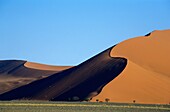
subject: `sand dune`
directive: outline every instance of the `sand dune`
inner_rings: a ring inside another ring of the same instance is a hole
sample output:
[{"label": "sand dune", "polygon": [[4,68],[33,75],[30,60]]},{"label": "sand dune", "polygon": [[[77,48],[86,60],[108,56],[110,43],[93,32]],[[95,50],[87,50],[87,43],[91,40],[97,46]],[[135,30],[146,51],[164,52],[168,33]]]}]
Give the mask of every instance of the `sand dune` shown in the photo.
[{"label": "sand dune", "polygon": [[128,64],[124,71],[115,79],[107,85],[99,95],[92,100],[95,101],[95,99],[99,99],[104,101],[105,98],[109,98],[112,102],[133,102],[133,100],[136,100],[136,102],[141,103],[163,103],[168,104],[170,101],[170,46],[169,44],[170,40],[170,30],[166,30],[164,31],[155,31],[151,33],[151,34],[147,36],[143,36],[130,39],[118,44],[116,47],[112,49],[111,54],[112,57],[118,56],[119,57],[123,57],[127,59],[128,59]]},{"label": "sand dune", "polygon": [[170,38],[170,30],[165,30],[163,31],[156,31],[152,32],[149,36],[143,36],[135,38],[130,39],[120,43],[112,50],[111,55],[112,57],[119,56],[124,57],[141,66],[149,70],[151,70],[165,75],[170,76],[170,63],[167,62],[170,62],[170,44],[169,46]]},{"label": "sand dune", "polygon": [[[78,100],[82,101],[88,99],[90,99],[99,93],[106,84],[112,80],[122,72],[125,67],[127,63],[127,60],[123,58],[114,58],[110,57],[110,54],[112,47],[107,50],[88,60],[79,65],[63,71],[58,73],[56,73],[46,78],[35,81],[31,83],[12,90],[0,95],[0,100],[14,100],[18,99],[39,100],[44,100],[63,101]],[[77,98],[79,99],[75,99],[75,97]]]},{"label": "sand dune", "polygon": [[34,81],[40,79],[47,77],[53,74],[69,68],[70,67],[64,67],[56,66],[56,67],[44,65],[42,64],[34,63],[18,60],[3,60],[5,61],[0,61],[0,93],[4,93],[5,92],[21,86],[24,85],[25,85]]},{"label": "sand dune", "polygon": [[31,62],[26,62],[24,65],[25,67],[34,69],[43,70],[57,71],[61,71],[72,67],[73,66],[55,66],[42,64]]},{"label": "sand dune", "polygon": [[152,104],[159,103],[163,103],[168,104],[170,96],[169,97],[170,89],[170,79],[163,75],[158,73],[152,72],[154,71],[149,71],[134,63],[130,61],[128,61],[128,64],[124,71],[116,78],[107,85],[106,86],[99,95],[93,98],[93,102],[94,101],[97,99],[99,99],[101,101],[105,101],[105,98],[109,98],[111,102],[121,102],[133,103],[133,100],[135,100],[137,104],[138,103],[154,103]]},{"label": "sand dune", "polygon": [[37,100],[68,101],[81,101],[93,98],[92,101],[96,101],[96,99],[103,101],[107,98],[109,98],[111,102],[128,102],[132,103],[134,101],[138,103],[154,103],[168,104],[170,101],[170,58],[170,30],[164,30],[162,31],[155,31],[145,36],[138,37],[129,39],[120,43],[115,46],[108,49],[86,61],[78,65],[73,67],[69,66],[51,66],[30,62],[15,60],[0,61],[0,100],[14,100],[18,99]]}]

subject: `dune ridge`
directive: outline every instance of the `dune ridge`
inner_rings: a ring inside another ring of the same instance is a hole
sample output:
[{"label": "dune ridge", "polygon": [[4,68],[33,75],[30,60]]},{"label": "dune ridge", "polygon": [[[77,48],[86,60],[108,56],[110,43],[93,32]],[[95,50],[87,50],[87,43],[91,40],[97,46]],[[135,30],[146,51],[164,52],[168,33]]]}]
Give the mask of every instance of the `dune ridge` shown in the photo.
[{"label": "dune ridge", "polygon": [[60,71],[71,68],[73,66],[59,66],[49,65],[43,64],[32,62],[26,62],[24,65],[25,67],[34,69],[43,70],[57,71]]},{"label": "dune ridge", "polygon": [[[44,78],[49,76],[53,74],[69,68],[70,67],[57,67],[59,66],[53,67],[41,64],[33,63],[33,64],[29,62],[20,60],[1,60],[0,63],[0,93],[3,93],[13,89],[30,83],[36,80]],[[43,67],[48,67],[45,69],[38,69],[41,68],[45,68]],[[36,66],[31,66],[34,64],[36,64]],[[26,66],[29,64],[29,67]]]},{"label": "dune ridge", "polygon": [[112,47],[108,49],[99,54],[84,62],[79,65],[52,75],[42,79],[35,81],[31,83],[12,90],[4,93],[0,95],[0,100],[14,100],[19,99],[38,100],[42,100],[63,101],[75,101],[74,97],[78,97],[79,98],[75,100],[82,101],[88,99],[90,99],[100,93],[102,89],[106,84],[112,80],[123,71],[124,68],[126,67],[127,61],[125,58],[114,57],[110,57],[110,54]]},{"label": "dune ridge", "polygon": [[116,56],[121,57],[128,59],[128,63],[127,66],[123,72],[116,78],[107,85],[105,86],[103,90],[97,97],[93,98],[93,102],[95,99],[99,99],[104,101],[105,98],[109,98],[113,102],[131,102],[131,104],[134,100],[139,103],[154,103],[152,104],[159,103],[168,104],[170,101],[170,71],[169,69],[170,65],[169,60],[170,62],[170,48],[169,44],[170,40],[170,30],[166,30],[162,31],[154,31],[149,34],[145,36],[137,37],[130,39],[124,41],[120,43],[114,48],[112,50],[110,55],[114,57]]},{"label": "dune ridge", "polygon": [[132,102],[148,104],[170,104],[170,62],[170,44],[169,46],[170,38],[170,30],[164,30],[160,31],[156,30],[144,36],[137,37],[126,40],[104,51],[84,62],[76,66],[51,66],[30,62],[19,60],[10,60],[0,61],[0,100],[39,100],[62,101],[82,101],[87,100],[96,101],[96,99],[100,101],[105,101],[106,98],[110,98],[110,102],[133,103]]}]

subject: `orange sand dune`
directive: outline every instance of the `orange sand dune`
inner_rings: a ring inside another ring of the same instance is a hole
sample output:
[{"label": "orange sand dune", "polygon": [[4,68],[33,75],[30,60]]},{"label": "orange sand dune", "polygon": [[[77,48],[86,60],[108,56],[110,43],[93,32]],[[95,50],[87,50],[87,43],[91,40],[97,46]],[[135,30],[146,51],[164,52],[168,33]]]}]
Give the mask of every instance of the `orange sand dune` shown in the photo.
[{"label": "orange sand dune", "polygon": [[138,37],[129,39],[118,44],[102,52],[88,60],[78,65],[73,67],[69,66],[51,66],[35,63],[17,60],[12,60],[0,61],[0,100],[14,100],[18,99],[37,100],[67,101],[82,101],[93,98],[92,101],[96,101],[96,99],[103,101],[107,98],[109,98],[111,102],[128,102],[132,103],[134,101],[138,103],[147,103],[145,104],[153,103],[166,104],[170,103],[170,43],[170,30],[165,30],[163,31],[155,31],[145,36]]},{"label": "orange sand dune", "polygon": [[149,36],[143,36],[135,38],[130,39],[123,42],[119,44],[112,50],[111,55],[112,57],[119,56],[124,57],[141,66],[149,70],[151,70],[165,75],[170,76],[170,54],[170,43],[169,45],[170,39],[170,30],[166,30],[162,31],[156,31],[152,32]]},{"label": "orange sand dune", "polygon": [[[111,47],[86,61],[76,66],[60,72],[56,73],[52,73],[52,71],[48,71],[29,68],[23,68],[23,62],[19,63],[19,61],[13,61],[9,64],[4,62],[0,63],[2,67],[0,70],[4,72],[6,72],[14,74],[13,76],[20,75],[24,77],[34,77],[38,75],[40,76],[44,76],[41,74],[46,74],[46,78],[37,79],[37,80],[27,84],[21,86],[17,88],[13,88],[10,90],[1,94],[0,95],[0,100],[19,100],[23,99],[32,100],[42,100],[63,101],[83,101],[89,99],[90,99],[99,93],[105,85],[116,77],[123,71],[127,64],[127,59],[123,58],[118,58],[120,57],[114,58],[110,57],[110,53],[112,49],[112,47]],[[28,72],[23,72],[27,74],[24,74],[20,73],[24,70]],[[15,65],[14,67],[12,66],[11,68],[11,64]],[[18,64],[13,64],[16,63]],[[32,63],[31,66],[33,65]],[[48,77],[47,75],[48,72]]]},{"label": "orange sand dune", "polygon": [[122,42],[112,49],[111,53],[109,54],[113,57],[123,57],[127,59],[128,59],[128,64],[124,71],[115,79],[105,86],[101,93],[97,96],[93,98],[93,102],[97,99],[105,101],[104,100],[105,98],[109,98],[112,102],[133,102],[133,99],[134,100],[139,103],[163,103],[168,104],[170,101],[170,46],[170,30],[166,30],[162,31],[155,31],[151,33],[151,34],[147,36],[143,36],[135,38],[130,39],[123,42]]},{"label": "orange sand dune", "polygon": [[34,69],[45,70],[57,71],[61,71],[72,67],[73,66],[55,66],[42,64],[31,62],[26,62],[24,65],[25,67]]}]

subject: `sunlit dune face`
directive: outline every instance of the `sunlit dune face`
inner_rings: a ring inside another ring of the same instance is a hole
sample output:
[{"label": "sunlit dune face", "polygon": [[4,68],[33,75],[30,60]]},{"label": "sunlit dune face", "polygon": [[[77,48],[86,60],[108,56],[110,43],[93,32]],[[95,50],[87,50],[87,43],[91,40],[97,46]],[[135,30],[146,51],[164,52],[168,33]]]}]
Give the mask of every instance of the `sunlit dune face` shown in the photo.
[{"label": "sunlit dune face", "polygon": [[[23,61],[11,60],[13,61],[3,61],[0,63],[2,67],[1,69],[0,86],[0,92],[5,94],[0,94],[0,99],[5,100],[21,99],[24,98],[39,100],[66,101],[74,95],[78,96],[83,99],[93,97],[92,101],[96,101],[97,98],[99,102],[100,101],[104,101],[109,98],[110,102],[126,102],[131,103],[135,101],[136,103],[155,104],[168,104],[170,100],[170,62],[169,64],[170,58],[170,30],[163,31],[155,31],[144,36],[139,37],[130,39],[120,43],[113,47],[108,49],[94,57],[79,65],[75,67],[71,68],[71,66],[52,66],[41,64]],[[31,87],[33,91],[29,91]],[[72,69],[65,70],[69,68]],[[28,93],[32,95],[28,95]]]},{"label": "sunlit dune face", "polygon": [[30,62],[26,62],[24,65],[25,67],[34,69],[45,70],[58,71],[60,71],[71,68],[71,66],[54,66],[42,64]]},{"label": "sunlit dune face", "polygon": [[125,102],[132,103],[134,100],[139,103],[143,103],[148,104],[146,103],[154,104],[159,103],[168,104],[170,100],[170,66],[170,43],[169,45],[170,39],[170,30],[165,30],[163,31],[155,31],[151,33],[144,36],[139,37],[130,39],[120,43],[112,49],[111,54],[110,52],[111,57],[123,57],[127,59],[128,59],[128,63],[126,67],[120,75],[116,78],[110,82],[104,87],[102,91],[98,96],[94,97],[92,101],[94,101],[99,98],[100,101],[104,101],[107,97],[108,98],[113,102]]},{"label": "sunlit dune face", "polygon": [[170,76],[170,69],[169,71],[170,63],[170,43],[169,45],[170,39],[170,30],[165,30],[163,31],[155,31],[151,33],[144,36],[139,37],[130,39],[120,43],[113,49],[112,48],[111,55],[113,57],[117,56],[120,57],[124,57],[141,66],[147,69],[151,69],[156,72],[166,74]]}]

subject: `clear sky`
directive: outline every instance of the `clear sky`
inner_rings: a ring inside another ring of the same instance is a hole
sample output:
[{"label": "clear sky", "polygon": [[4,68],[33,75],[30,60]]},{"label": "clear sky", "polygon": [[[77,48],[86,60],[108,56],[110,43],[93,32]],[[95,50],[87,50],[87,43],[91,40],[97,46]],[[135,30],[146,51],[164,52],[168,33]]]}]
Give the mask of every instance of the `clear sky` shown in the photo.
[{"label": "clear sky", "polygon": [[76,65],[82,62],[100,52],[112,46],[117,43],[129,38],[144,35],[154,30],[170,29],[170,0],[0,0],[0,60],[9,59],[16,59],[25,60],[47,64],[58,65]]}]

